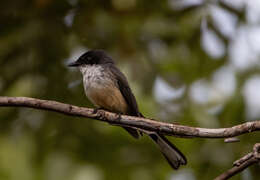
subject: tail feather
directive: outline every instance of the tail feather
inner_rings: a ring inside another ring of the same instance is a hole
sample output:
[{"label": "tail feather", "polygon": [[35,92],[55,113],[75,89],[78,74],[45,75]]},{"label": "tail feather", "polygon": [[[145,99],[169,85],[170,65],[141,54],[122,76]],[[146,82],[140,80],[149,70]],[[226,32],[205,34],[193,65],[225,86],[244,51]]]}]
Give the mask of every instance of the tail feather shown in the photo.
[{"label": "tail feather", "polygon": [[[158,146],[163,155],[173,169],[178,169],[180,165],[185,165],[187,164],[187,160],[186,158],[180,150],[175,146],[164,136],[160,134],[153,132],[152,132],[148,134]],[[138,139],[139,135],[139,132],[142,136],[142,133],[141,132],[129,127],[124,127],[132,136]],[[139,111],[137,114],[133,114],[139,117],[144,117]]]},{"label": "tail feather", "polygon": [[187,163],[186,157],[182,154],[180,150],[175,146],[166,138],[164,136],[157,133],[151,133],[149,136],[156,142],[159,147],[160,150],[168,162],[171,166],[172,168],[177,169],[178,169],[180,165],[186,165]]},{"label": "tail feather", "polygon": [[137,139],[139,138],[139,133],[136,129],[128,127],[123,127],[131,136]]},{"label": "tail feather", "polygon": [[[142,132],[139,131],[133,128],[129,127],[123,127],[131,136],[137,139],[138,139],[140,135],[142,136],[143,135]],[[139,112],[135,113],[129,115],[131,115],[139,117],[145,117]]]}]

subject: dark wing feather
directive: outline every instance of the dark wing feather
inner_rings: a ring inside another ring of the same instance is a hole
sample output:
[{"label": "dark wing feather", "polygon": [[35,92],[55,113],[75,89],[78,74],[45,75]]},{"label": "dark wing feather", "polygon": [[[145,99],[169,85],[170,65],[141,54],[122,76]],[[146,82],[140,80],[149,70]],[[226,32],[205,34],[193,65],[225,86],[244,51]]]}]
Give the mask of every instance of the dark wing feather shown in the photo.
[{"label": "dark wing feather", "polygon": [[[135,98],[130,88],[126,78],[122,72],[115,66],[114,65],[110,65],[109,69],[112,73],[112,74],[115,78],[119,89],[128,105],[128,115],[137,116],[143,117],[143,115],[139,112],[137,103]],[[137,130],[129,127],[122,127],[126,130],[135,138],[139,138],[139,134]]]},{"label": "dark wing feather", "polygon": [[117,80],[117,84],[121,92],[127,103],[129,108],[129,112],[128,115],[136,116],[140,116],[142,117],[141,113],[139,112],[137,103],[135,98],[130,88],[126,78],[124,75],[116,66],[112,65],[111,64],[110,69],[112,73],[116,79]]}]

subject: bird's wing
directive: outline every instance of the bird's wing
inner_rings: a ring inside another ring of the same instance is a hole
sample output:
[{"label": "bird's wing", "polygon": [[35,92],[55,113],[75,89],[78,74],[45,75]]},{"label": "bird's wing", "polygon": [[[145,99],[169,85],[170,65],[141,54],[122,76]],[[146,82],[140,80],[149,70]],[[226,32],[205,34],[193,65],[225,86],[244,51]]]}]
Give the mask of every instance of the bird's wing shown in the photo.
[{"label": "bird's wing", "polygon": [[110,69],[114,77],[116,78],[117,84],[121,92],[127,103],[129,107],[129,115],[137,116],[141,116],[143,115],[139,112],[137,103],[135,98],[130,88],[126,78],[124,75],[116,66],[112,65],[109,69]]},{"label": "bird's wing", "polygon": [[[164,136],[157,133],[150,133],[149,135],[158,145],[165,158],[166,158],[169,163],[174,169],[178,169],[180,165],[184,165],[188,163],[185,156],[167,139]],[[119,88],[127,103],[130,109],[129,115],[130,115],[142,117],[144,116],[139,112],[136,100],[129,86],[126,78],[122,72],[113,65],[109,68],[111,70],[112,74],[117,79],[117,83]],[[131,135],[137,138],[138,138],[138,131],[135,129],[127,127],[124,127]]]},{"label": "bird's wing", "polygon": [[[112,65],[109,68],[110,71],[115,78],[116,80],[117,85],[125,100],[128,105],[129,110],[128,115],[143,117],[143,115],[139,112],[137,103],[135,98],[129,86],[126,78],[124,75],[116,66]],[[128,127],[122,127],[126,130],[135,138],[139,138],[139,132],[135,129]],[[141,133],[140,133],[141,135],[143,134]]]}]

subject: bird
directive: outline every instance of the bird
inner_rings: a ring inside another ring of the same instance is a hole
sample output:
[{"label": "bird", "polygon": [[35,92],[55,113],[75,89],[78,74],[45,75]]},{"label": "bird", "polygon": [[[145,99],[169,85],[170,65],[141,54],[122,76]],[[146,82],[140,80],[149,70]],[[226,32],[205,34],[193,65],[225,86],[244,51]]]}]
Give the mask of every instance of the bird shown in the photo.
[{"label": "bird", "polygon": [[[90,50],[82,54],[77,60],[73,62],[68,64],[69,67],[77,67],[80,71],[83,77],[83,81],[84,89],[86,95],[96,108],[100,108],[115,113],[127,115],[140,117],[144,117],[140,112],[138,106],[135,96],[133,94],[126,77],[117,67],[112,57],[107,54],[104,50],[94,49],[95,50]],[[157,144],[161,152],[168,162],[173,169],[178,169],[182,165],[187,165],[187,160],[183,153],[174,145],[163,135],[159,133],[155,132],[147,132],[148,136]],[[135,138],[138,139],[142,133],[136,129],[129,127],[122,127]]]}]

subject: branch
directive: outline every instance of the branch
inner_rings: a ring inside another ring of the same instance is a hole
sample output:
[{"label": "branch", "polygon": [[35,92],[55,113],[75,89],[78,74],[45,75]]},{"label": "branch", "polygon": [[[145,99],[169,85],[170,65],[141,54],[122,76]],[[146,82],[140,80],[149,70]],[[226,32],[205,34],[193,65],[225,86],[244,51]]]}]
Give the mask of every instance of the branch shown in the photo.
[{"label": "branch", "polygon": [[260,121],[254,121],[245,123],[235,126],[228,128],[209,129],[207,128],[192,127],[174,124],[162,122],[160,122],[146,118],[130,116],[123,115],[119,117],[119,115],[114,113],[109,112],[102,110],[95,111],[94,109],[80,107],[68,104],[47,100],[42,100],[33,98],[23,97],[6,97],[0,96],[0,106],[8,106],[27,107],[36,109],[40,109],[62,113],[68,115],[74,116],[85,117],[107,122],[114,125],[127,126],[138,128],[143,130],[152,131],[158,132],[162,134],[181,137],[217,138],[226,138],[238,136],[247,133],[260,130]]},{"label": "branch", "polygon": [[260,162],[260,143],[258,143],[254,145],[253,152],[249,153],[240,159],[234,162],[233,165],[234,167],[223,173],[214,180],[226,180],[242,171],[248,167],[258,162]]},{"label": "branch", "polygon": [[[161,122],[146,118],[130,116],[122,115],[119,116],[118,114],[102,110],[95,111],[94,109],[80,107],[72,105],[49,100],[42,100],[33,98],[23,97],[4,97],[0,96],[0,106],[4,106],[8,107],[12,106],[21,107],[27,107],[36,109],[40,109],[62,113],[68,115],[74,116],[85,117],[107,122],[114,125],[127,126],[139,129],[142,131],[153,131],[158,132],[162,134],[174,136],[190,138],[190,137],[209,138],[229,138],[256,131],[260,131],[260,121],[254,121],[245,123],[235,126],[228,128],[209,129],[205,128],[193,127]],[[234,167],[220,175],[214,180],[223,180],[227,179],[240,172],[246,168],[260,161],[260,145],[259,143],[254,146],[254,150],[250,153],[238,160],[234,162]]]}]

